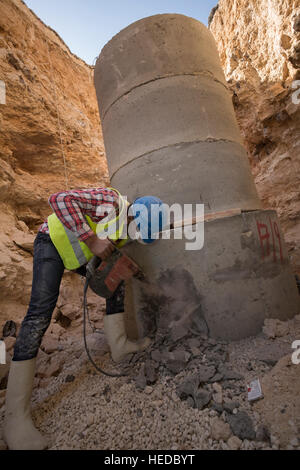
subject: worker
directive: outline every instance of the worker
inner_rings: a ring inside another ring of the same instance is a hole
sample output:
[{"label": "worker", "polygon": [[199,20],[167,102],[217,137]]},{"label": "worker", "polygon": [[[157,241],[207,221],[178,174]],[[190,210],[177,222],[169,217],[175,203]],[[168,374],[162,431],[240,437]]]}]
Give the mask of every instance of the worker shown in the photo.
[{"label": "worker", "polygon": [[[97,189],[75,190],[56,193],[48,199],[53,212],[40,228],[34,243],[33,277],[31,297],[27,313],[22,323],[15,345],[9,375],[6,396],[6,408],[3,437],[11,450],[41,450],[47,447],[46,440],[34,426],[30,411],[30,403],[38,351],[44,335],[51,321],[52,314],[57,302],[61,281],[65,268],[84,274],[85,265],[95,255],[103,260],[107,260],[114,250],[114,246],[108,238],[99,238],[101,233],[109,233],[109,226],[112,221],[110,214],[116,214],[116,220],[125,212],[125,222],[120,222],[117,232],[109,237],[116,240],[124,235],[124,228],[134,217],[128,215],[128,203],[116,190],[109,188],[95,188]],[[150,343],[150,338],[145,338],[137,342],[131,341],[127,338],[124,321],[124,285],[120,284],[112,297],[106,301],[106,314],[104,318],[104,329],[113,360],[117,362],[123,359],[127,354],[144,350]],[[162,203],[159,199],[147,196],[136,200],[150,212],[152,205]],[[146,244],[151,239],[145,239]]]}]

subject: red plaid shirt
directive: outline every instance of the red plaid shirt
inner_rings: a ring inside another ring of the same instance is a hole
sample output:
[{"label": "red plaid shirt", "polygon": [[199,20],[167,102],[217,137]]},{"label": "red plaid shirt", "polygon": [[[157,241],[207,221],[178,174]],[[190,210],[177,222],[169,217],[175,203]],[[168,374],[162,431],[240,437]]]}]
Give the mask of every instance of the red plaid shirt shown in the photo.
[{"label": "red plaid shirt", "polygon": [[[117,211],[118,205],[118,194],[112,190],[105,188],[95,188],[97,189],[73,190],[56,193],[50,196],[48,201],[52,209],[64,226],[73,231],[80,241],[84,241],[94,234],[87,222],[84,216],[88,215],[94,223],[99,223],[103,218],[107,216],[113,206]],[[38,231],[49,234],[47,219]]]}]

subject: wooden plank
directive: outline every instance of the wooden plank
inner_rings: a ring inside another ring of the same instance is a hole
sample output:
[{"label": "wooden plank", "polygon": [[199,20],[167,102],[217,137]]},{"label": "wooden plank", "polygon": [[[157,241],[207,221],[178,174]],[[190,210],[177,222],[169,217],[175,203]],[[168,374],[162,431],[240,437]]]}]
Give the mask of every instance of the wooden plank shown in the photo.
[{"label": "wooden plank", "polygon": [[173,223],[175,224],[171,224],[171,229],[177,228],[189,225],[194,225],[200,222],[207,222],[215,220],[221,218],[231,217],[236,215],[240,215],[242,211],[240,208],[232,208],[234,209],[230,209],[223,211],[215,212],[207,214],[204,215],[204,219],[203,217],[195,217],[188,219],[177,221]]}]

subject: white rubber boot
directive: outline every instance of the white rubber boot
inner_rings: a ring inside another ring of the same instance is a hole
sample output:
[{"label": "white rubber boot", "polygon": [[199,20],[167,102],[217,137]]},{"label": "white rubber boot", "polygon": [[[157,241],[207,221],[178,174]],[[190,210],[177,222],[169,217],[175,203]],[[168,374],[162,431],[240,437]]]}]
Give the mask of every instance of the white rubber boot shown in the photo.
[{"label": "white rubber boot", "polygon": [[127,337],[126,331],[125,330],[124,313],[118,313],[104,316],[104,329],[105,333],[111,352],[112,359],[116,362],[119,362],[128,354],[144,350],[151,344],[151,340],[147,337],[137,342],[130,341]]},{"label": "white rubber boot", "polygon": [[30,410],[30,403],[35,372],[36,358],[24,361],[12,361],[10,369],[6,394],[6,409],[4,423],[3,437],[7,445],[10,450],[42,450],[47,448],[47,443],[40,433],[35,427],[32,420]]}]

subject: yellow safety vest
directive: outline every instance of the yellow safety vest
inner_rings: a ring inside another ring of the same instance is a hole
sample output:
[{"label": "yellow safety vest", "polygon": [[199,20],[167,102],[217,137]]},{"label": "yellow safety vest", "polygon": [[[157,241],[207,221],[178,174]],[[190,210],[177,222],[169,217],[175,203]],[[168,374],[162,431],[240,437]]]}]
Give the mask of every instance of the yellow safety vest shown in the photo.
[{"label": "yellow safety vest", "polygon": [[[84,265],[94,256],[85,243],[80,241],[75,234],[61,223],[57,216],[54,213],[48,217],[49,235],[61,258],[66,269],[70,270],[74,270]],[[127,208],[128,202],[122,197],[118,191],[110,187],[119,195],[119,212],[118,216],[112,219],[109,215],[99,223],[94,223],[89,216],[85,216],[87,223],[93,231],[100,238],[109,238],[116,241],[119,240],[123,231],[127,211],[124,210]],[[123,239],[117,244],[118,248],[124,245],[128,239]],[[119,228],[115,231],[114,230],[119,219],[121,219]]]}]

